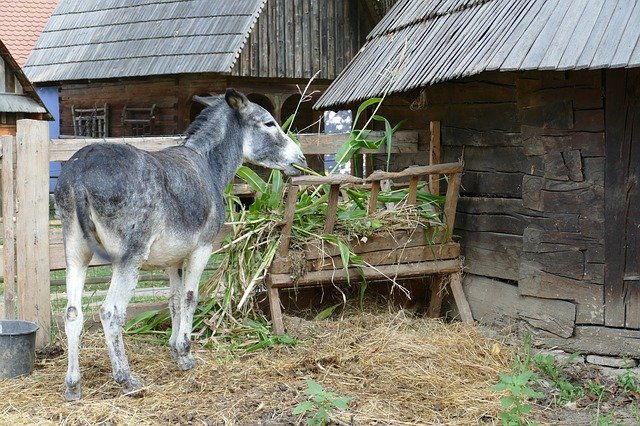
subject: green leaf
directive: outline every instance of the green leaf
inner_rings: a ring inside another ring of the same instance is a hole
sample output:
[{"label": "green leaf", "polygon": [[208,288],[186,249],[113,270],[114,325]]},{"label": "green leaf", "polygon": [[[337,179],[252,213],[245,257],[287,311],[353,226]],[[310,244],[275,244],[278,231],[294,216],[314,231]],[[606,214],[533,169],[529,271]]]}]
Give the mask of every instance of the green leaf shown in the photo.
[{"label": "green leaf", "polygon": [[515,404],[515,398],[511,396],[505,396],[500,399],[501,407],[505,409],[510,407]]},{"label": "green leaf", "polygon": [[341,409],[347,409],[348,407],[349,401],[352,399],[349,397],[338,397],[333,400],[333,404],[336,408]]},{"label": "green leaf", "polygon": [[347,278],[347,282],[350,283],[349,269],[350,263],[351,252],[349,247],[343,242],[338,240],[338,246],[340,253],[341,259],[343,264],[343,268],[345,272]]},{"label": "green leaf", "polygon": [[282,173],[278,170],[272,170],[270,178],[270,185],[268,206],[270,209],[274,209],[278,207],[280,203],[281,197],[282,192],[284,184]]},{"label": "green leaf", "polygon": [[323,393],[323,389],[321,385],[312,379],[308,379],[307,381],[307,385],[308,389],[305,392],[306,394],[311,395],[317,395]]},{"label": "green leaf", "polygon": [[241,166],[237,171],[236,175],[244,181],[255,191],[260,193],[264,193],[268,191],[268,186],[266,182],[253,170],[246,166]]},{"label": "green leaf", "polygon": [[295,118],[295,114],[291,114],[285,121],[282,125],[281,127],[284,132],[287,133],[293,122]]},{"label": "green leaf", "polygon": [[368,107],[379,103],[382,102],[382,98],[371,98],[361,103],[357,110],[356,115],[352,122],[352,126],[355,127],[358,121],[360,114]]},{"label": "green leaf", "polygon": [[323,320],[331,316],[337,307],[341,305],[343,303],[338,303],[323,310],[314,317],[314,320],[318,321]]},{"label": "green leaf", "polygon": [[295,407],[294,408],[292,412],[293,415],[298,415],[303,414],[313,409],[314,408],[314,404],[310,401],[304,401],[299,404]]}]

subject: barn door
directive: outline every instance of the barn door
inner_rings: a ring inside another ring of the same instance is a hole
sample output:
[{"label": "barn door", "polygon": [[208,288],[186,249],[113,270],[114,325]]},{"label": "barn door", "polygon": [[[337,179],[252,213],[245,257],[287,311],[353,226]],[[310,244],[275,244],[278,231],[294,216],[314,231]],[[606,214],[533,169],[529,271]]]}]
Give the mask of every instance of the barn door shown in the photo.
[{"label": "barn door", "polygon": [[605,325],[640,329],[640,144],[640,69],[628,69],[606,70],[605,115],[606,131],[605,206]]}]

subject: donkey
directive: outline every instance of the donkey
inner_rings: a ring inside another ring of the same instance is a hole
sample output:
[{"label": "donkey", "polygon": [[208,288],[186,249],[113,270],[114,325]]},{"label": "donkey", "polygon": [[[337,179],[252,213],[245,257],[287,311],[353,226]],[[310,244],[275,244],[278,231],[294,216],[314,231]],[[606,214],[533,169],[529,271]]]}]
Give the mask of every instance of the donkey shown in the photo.
[{"label": "donkey", "polygon": [[212,252],[213,240],[223,225],[225,212],[223,194],[243,161],[281,170],[290,175],[300,174],[294,165],[306,166],[306,161],[298,145],[285,134],[267,111],[233,89],[227,89],[225,96],[198,99],[208,105],[187,130],[184,144],[155,152],[147,152],[127,144],[97,143],[82,148],[64,165],[54,195],[62,223],[67,272],[66,287],[68,301],[65,313],[65,327],[68,343],[68,367],[65,383],[65,398],[69,401],[81,399],[79,360],[80,335],[83,325],[81,299],[87,268],[94,253],[112,263],[112,279],[100,313],[114,378],[126,395],[141,389],[141,382],[132,375],[123,344],[122,330],[128,303],[136,286],[140,268],[166,268],[170,281],[169,305],[172,325],[170,344],[172,358],[183,371],[195,367],[195,360],[191,353],[191,334],[199,281]]}]

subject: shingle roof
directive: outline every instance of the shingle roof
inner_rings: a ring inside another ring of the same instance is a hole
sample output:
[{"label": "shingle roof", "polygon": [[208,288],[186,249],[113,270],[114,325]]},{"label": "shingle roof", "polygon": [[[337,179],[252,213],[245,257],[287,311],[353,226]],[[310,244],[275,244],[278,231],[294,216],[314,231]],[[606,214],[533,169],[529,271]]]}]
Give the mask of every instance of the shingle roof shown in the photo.
[{"label": "shingle roof", "polygon": [[172,74],[230,71],[252,28],[266,0],[61,0],[27,61],[25,71],[33,82],[112,78]]},{"label": "shingle roof", "polygon": [[22,88],[22,93],[5,93],[5,90],[0,90],[0,112],[21,113],[43,113],[46,119],[51,120],[52,117],[45,107],[39,96],[8,49],[0,38],[0,60],[3,61],[8,70],[13,73]]},{"label": "shingle roof", "polygon": [[368,35],[366,44],[317,102],[316,108],[348,103],[387,93],[396,93],[489,70],[558,70],[607,68],[640,66],[640,0],[400,0]]},{"label": "shingle roof", "polygon": [[25,62],[55,7],[58,0],[2,0],[0,3],[0,37],[11,53],[18,64],[22,66]]}]

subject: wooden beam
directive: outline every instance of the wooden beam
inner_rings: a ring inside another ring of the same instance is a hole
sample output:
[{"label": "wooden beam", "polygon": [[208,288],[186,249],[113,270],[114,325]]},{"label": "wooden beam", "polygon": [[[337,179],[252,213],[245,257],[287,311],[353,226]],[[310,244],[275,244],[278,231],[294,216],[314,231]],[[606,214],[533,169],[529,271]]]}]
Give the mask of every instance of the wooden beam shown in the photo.
[{"label": "wooden beam", "polygon": [[[349,280],[357,280],[363,278],[371,281],[378,280],[388,280],[392,277],[399,276],[403,278],[412,278],[441,273],[453,273],[459,271],[460,267],[458,258],[449,260],[433,261],[406,264],[384,265],[377,267],[362,267],[360,271],[356,268],[349,268],[348,272],[349,276]],[[304,276],[294,281],[289,274],[271,274],[272,286],[282,288],[290,287],[294,285],[299,286],[318,285],[331,283],[346,282],[347,276],[342,268],[338,270],[327,270],[307,272]]]},{"label": "wooden beam", "polygon": [[9,319],[15,319],[17,316],[17,290],[15,286],[15,274],[16,270],[15,257],[15,227],[14,172],[15,138],[12,136],[4,136],[1,141],[2,149],[2,212],[4,233],[3,234],[4,239],[2,249],[3,274],[4,286],[4,308],[5,316]]},{"label": "wooden beam", "polygon": [[49,146],[48,123],[44,121],[30,120],[19,120],[17,124],[16,153],[17,164],[16,171],[16,247],[17,281],[19,301],[19,315],[21,319],[37,322],[39,328],[36,338],[36,345],[39,349],[49,343],[51,327],[50,285],[49,268],[49,206],[48,202],[49,176]]}]

